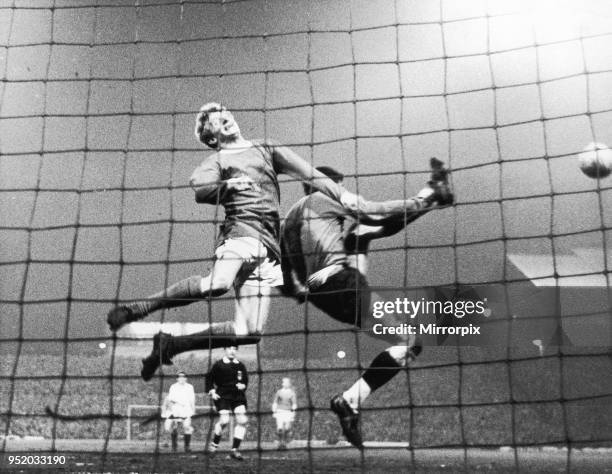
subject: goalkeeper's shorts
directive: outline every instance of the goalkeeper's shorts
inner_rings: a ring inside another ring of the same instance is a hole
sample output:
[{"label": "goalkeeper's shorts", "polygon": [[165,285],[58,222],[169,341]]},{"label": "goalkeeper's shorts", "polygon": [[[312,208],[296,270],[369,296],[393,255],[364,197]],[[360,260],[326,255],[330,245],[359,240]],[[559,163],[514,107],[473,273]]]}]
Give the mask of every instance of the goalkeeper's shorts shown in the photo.
[{"label": "goalkeeper's shorts", "polygon": [[333,274],[323,283],[316,288],[310,290],[308,300],[331,317],[341,322],[354,325],[360,328],[362,327],[362,311],[368,312],[370,308],[371,293],[367,278],[355,268],[345,266],[342,270]]}]

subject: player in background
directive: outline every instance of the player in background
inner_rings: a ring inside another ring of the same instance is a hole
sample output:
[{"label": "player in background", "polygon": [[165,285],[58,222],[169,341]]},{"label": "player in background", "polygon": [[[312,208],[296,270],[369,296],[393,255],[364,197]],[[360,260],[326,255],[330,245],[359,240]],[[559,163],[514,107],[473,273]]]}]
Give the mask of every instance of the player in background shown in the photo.
[{"label": "player in background", "polygon": [[219,415],[219,418],[214,427],[214,436],[208,450],[210,456],[214,456],[218,448],[224,428],[229,424],[231,413],[235,418],[235,424],[230,457],[237,460],[243,460],[243,455],[238,451],[246,432],[247,417],[246,413],[247,407],[246,390],[248,386],[248,375],[245,365],[236,358],[237,345],[225,346],[225,356],[214,363],[206,379],[206,388],[212,400]]},{"label": "player in background", "polygon": [[[449,187],[447,177],[448,172],[440,161],[433,157],[430,161],[432,169],[431,180],[413,199],[407,200],[405,209],[400,212],[365,216],[358,220],[347,216],[343,208],[321,193],[305,184],[306,195],[291,208],[287,215],[282,229],[284,292],[293,296],[302,302],[307,300],[333,318],[369,331],[375,322],[387,326],[396,326],[402,322],[389,314],[381,319],[373,319],[371,308],[372,296],[366,276],[368,246],[372,240],[395,234],[430,210],[454,203],[454,197]],[[331,399],[331,409],[339,416],[344,435],[355,446],[361,449],[363,445],[359,428],[359,408],[370,394],[392,379],[396,374],[421,352],[421,343],[413,336],[392,336],[386,335],[381,338],[394,344],[378,355],[360,378],[342,394]],[[328,167],[321,167],[320,170],[340,184],[344,175]]]},{"label": "player in background", "polygon": [[190,452],[190,443],[193,430],[191,422],[191,418],[195,413],[195,394],[193,386],[187,382],[187,378],[184,372],[177,373],[177,382],[171,385],[169,392],[164,401],[162,409],[162,417],[165,418],[164,426],[166,432],[171,432],[172,451],[175,452],[178,446],[178,424],[182,425],[184,440],[184,446],[185,452]]},{"label": "player in background", "polygon": [[295,412],[297,409],[297,399],[295,391],[292,386],[289,378],[286,377],[282,379],[281,387],[275,394],[272,405],[272,413],[276,421],[278,441],[278,448],[282,450],[286,448],[289,441],[289,437],[295,417]]},{"label": "player in background", "polygon": [[[245,140],[231,112],[218,103],[207,103],[201,108],[196,120],[195,134],[198,140],[217,152],[205,158],[191,176],[190,182],[195,194],[195,202],[224,206],[225,220],[218,235],[212,272],[205,277],[198,275],[191,276],[143,300],[114,308],[106,315],[110,330],[116,331],[126,324],[141,319],[158,310],[177,307],[225,294],[234,286],[235,292],[235,313],[233,321],[211,323],[207,329],[199,334],[207,341],[204,348],[222,347],[238,336],[243,338],[242,343],[258,343],[269,311],[271,288],[282,285],[282,274],[280,264],[280,221],[279,214],[280,194],[277,174],[285,173],[301,180],[312,180],[312,186],[343,206],[355,209],[364,205],[357,195],[348,192],[318,171],[287,147],[278,144]],[[170,363],[170,356],[162,355],[165,342],[162,333],[154,337],[154,346],[151,355],[143,360],[142,378],[149,381],[160,363]],[[175,348],[178,352],[182,351],[180,346]]]}]

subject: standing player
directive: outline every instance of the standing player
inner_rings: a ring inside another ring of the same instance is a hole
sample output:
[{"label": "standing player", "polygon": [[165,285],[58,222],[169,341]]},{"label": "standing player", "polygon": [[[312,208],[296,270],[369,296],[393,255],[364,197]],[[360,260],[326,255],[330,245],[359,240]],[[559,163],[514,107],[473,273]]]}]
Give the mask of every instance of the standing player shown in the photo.
[{"label": "standing player", "polygon": [[272,410],[273,416],[276,420],[278,440],[278,448],[282,450],[285,449],[289,441],[289,436],[295,417],[295,412],[297,409],[297,399],[296,394],[288,377],[283,378],[281,387],[276,393],[272,405]]},{"label": "standing player", "polygon": [[178,425],[182,424],[184,439],[184,446],[185,452],[190,452],[190,443],[193,430],[191,419],[195,412],[195,395],[193,386],[187,382],[187,378],[184,372],[177,373],[177,382],[172,385],[162,407],[162,417],[166,419],[164,425],[165,431],[171,433],[172,451],[176,451],[178,444]]},{"label": "standing player", "polygon": [[246,415],[247,403],[245,392],[248,386],[248,375],[245,365],[236,358],[237,345],[225,347],[225,357],[214,363],[207,377],[207,390],[213,401],[220,418],[214,426],[214,436],[209,448],[209,455],[214,456],[218,448],[224,428],[229,424],[231,412],[233,412],[236,424],[233,437],[232,446],[230,454],[231,458],[238,460],[244,460],[239,450],[240,445],[246,433],[246,425],[248,420]]},{"label": "standing player", "polygon": [[[448,172],[441,161],[431,158],[432,175],[428,185],[411,200],[407,200],[405,209],[400,212],[392,212],[385,215],[368,215],[359,220],[347,217],[343,208],[319,192],[314,192],[309,186],[305,186],[306,195],[291,208],[286,217],[282,231],[283,247],[283,270],[285,277],[285,292],[293,295],[301,301],[306,299],[336,320],[370,330],[373,323],[371,305],[372,297],[366,277],[368,245],[372,240],[395,234],[426,212],[437,207],[452,204],[454,197],[450,190],[447,179]],[[412,359],[420,353],[421,346],[414,336],[381,336],[395,344],[376,357],[360,379],[349,389],[331,400],[331,409],[339,416],[344,435],[355,446],[361,449],[363,445],[359,429],[358,409],[369,395],[389,381]],[[342,174],[328,167],[318,168],[340,184],[343,179]],[[397,326],[400,322],[387,315],[382,319],[374,320],[379,324]]]},{"label": "standing player", "polygon": [[[318,171],[288,148],[281,145],[245,140],[231,112],[217,102],[203,105],[196,119],[195,133],[198,140],[217,152],[207,157],[191,176],[190,182],[195,192],[195,202],[224,206],[225,220],[217,239],[213,269],[207,277],[196,275],[183,280],[144,300],[112,309],[108,314],[107,321],[111,330],[116,331],[125,324],[138,320],[157,310],[181,306],[225,294],[234,286],[236,299],[234,321],[210,323],[206,330],[199,334],[207,339],[206,348],[222,347],[237,336],[246,337],[241,343],[257,343],[263,330],[269,309],[271,288],[282,285],[282,274],[280,264],[280,248],[279,187],[277,174],[285,173],[302,180],[312,180],[312,186],[337,202],[354,209],[363,204],[356,195],[348,192]],[[162,356],[164,341],[162,335],[156,335],[152,354],[143,360],[142,378],[149,381],[160,363],[170,363],[169,356]]]}]

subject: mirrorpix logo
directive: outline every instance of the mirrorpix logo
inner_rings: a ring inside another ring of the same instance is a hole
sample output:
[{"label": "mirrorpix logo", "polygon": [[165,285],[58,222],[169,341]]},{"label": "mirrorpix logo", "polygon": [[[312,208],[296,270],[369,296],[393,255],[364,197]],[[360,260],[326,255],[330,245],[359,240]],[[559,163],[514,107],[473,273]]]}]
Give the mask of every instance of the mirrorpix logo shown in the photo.
[{"label": "mirrorpix logo", "polygon": [[[450,335],[458,332],[454,331],[447,331],[451,328],[463,329],[478,328],[477,334],[481,336],[480,328],[484,318],[489,318],[492,312],[488,305],[488,298],[480,294],[475,287],[467,285],[457,285],[448,287],[437,287],[433,289],[433,299],[441,303],[442,307],[463,308],[474,306],[478,310],[467,314],[463,312],[444,311],[436,313],[436,323],[431,325],[433,325],[431,334],[437,335],[437,345],[443,344]],[[448,330],[437,330],[444,328]]]}]

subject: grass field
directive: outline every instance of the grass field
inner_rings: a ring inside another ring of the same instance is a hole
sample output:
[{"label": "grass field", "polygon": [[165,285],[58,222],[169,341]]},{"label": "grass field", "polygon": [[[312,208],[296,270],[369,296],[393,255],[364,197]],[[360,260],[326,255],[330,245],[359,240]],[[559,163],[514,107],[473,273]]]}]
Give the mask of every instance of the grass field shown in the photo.
[{"label": "grass field", "polygon": [[[569,469],[574,472],[589,473],[612,472],[612,452],[611,448],[587,449],[544,448],[492,449],[473,448],[461,449],[446,448],[409,450],[405,445],[386,443],[367,443],[363,454],[344,443],[332,446],[319,442],[311,443],[310,450],[305,442],[293,441],[288,451],[276,451],[273,443],[264,443],[259,450],[254,442],[246,442],[244,449],[245,459],[242,463],[228,459],[226,451],[220,451],[213,460],[203,453],[204,444],[196,442],[193,453],[171,453],[168,448],[149,441],[111,441],[107,444],[102,440],[56,440],[52,454],[64,454],[66,461],[62,466],[55,466],[59,470],[90,472],[100,471],[119,472],[272,472],[396,472],[419,471],[452,472],[462,471],[479,472],[563,472]],[[15,440],[7,444],[7,452],[2,459],[1,469],[5,472],[11,469],[8,455],[34,455],[49,452],[51,441],[33,441]]]},{"label": "grass field", "polygon": [[[411,369],[394,378],[386,389],[372,394],[362,412],[363,436],[369,446],[363,455],[343,442],[337,419],[328,409],[330,397],[353,381],[359,371],[349,359],[295,359],[274,358],[265,354],[259,359],[245,360],[252,376],[248,395],[250,417],[245,446],[249,460],[237,465],[220,455],[212,462],[201,453],[210,435],[211,415],[195,419],[194,455],[171,454],[167,447],[168,440],[156,423],[141,427],[137,421],[132,424],[133,442],[126,442],[126,413],[128,404],[158,404],[178,369],[188,371],[197,391],[202,393],[202,375],[208,368],[207,358],[179,357],[173,367],[164,367],[165,375],[145,384],[138,376],[140,362],[134,358],[89,355],[71,347],[65,359],[61,354],[41,356],[28,349],[21,352],[13,380],[15,354],[5,354],[0,373],[0,410],[7,414],[12,397],[9,433],[20,438],[1,443],[7,454],[56,451],[67,456],[69,471],[195,471],[203,469],[237,472],[330,472],[345,471],[394,472],[410,469],[453,472],[457,470],[508,471],[551,471],[602,472],[612,466],[611,358],[605,354],[594,355],[583,349],[562,357],[552,352],[543,357],[508,360],[506,352],[493,349],[461,349],[460,363],[455,348],[429,348]],[[307,441],[294,442],[289,452],[275,452],[274,422],[270,414],[270,402],[282,376],[290,375],[297,389],[300,409],[294,428],[295,440],[311,440],[311,450],[306,449]],[[101,419],[64,421],[48,418],[44,406],[56,406],[63,415],[101,415]],[[207,396],[197,393],[197,405],[208,405]],[[2,416],[1,433],[7,433],[7,416]],[[27,440],[26,436],[43,437],[39,440]],[[104,418],[112,412],[116,419]]]}]

